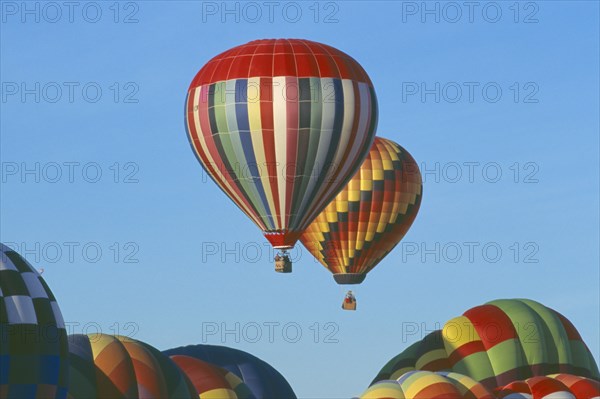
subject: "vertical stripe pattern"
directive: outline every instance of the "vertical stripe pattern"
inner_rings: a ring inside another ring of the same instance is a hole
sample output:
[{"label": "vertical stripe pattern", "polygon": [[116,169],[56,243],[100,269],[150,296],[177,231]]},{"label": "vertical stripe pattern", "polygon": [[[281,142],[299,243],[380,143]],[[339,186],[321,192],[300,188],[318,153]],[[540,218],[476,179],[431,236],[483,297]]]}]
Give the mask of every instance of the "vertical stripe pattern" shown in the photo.
[{"label": "vertical stripe pattern", "polygon": [[482,385],[469,377],[456,373],[450,373],[422,371],[412,371],[405,373],[395,380],[385,380],[375,383],[364,392],[360,399],[477,399],[495,399],[493,395]]},{"label": "vertical stripe pattern", "polygon": [[198,398],[198,394],[185,374],[166,356],[148,344],[126,337],[103,334],[96,334],[86,335],[77,334],[69,336],[70,383],[68,399],[113,398],[126,399],[131,398],[142,399],[189,399]]},{"label": "vertical stripe pattern", "polygon": [[[267,236],[276,247],[291,247],[302,232],[343,187],[359,167],[373,141],[377,120],[377,102],[372,84],[363,68],[349,56],[329,46],[305,40],[256,40],[227,51],[209,61],[198,73],[191,84],[186,101],[186,126],[191,145],[199,161],[215,182],[232,200]],[[271,239],[274,234],[280,238]]]}]

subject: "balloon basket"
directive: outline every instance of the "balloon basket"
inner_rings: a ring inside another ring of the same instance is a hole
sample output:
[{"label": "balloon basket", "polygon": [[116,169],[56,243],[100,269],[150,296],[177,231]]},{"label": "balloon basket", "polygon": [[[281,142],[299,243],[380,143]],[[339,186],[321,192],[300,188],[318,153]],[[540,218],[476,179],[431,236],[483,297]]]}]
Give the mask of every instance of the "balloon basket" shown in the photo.
[{"label": "balloon basket", "polygon": [[342,303],[342,309],[344,310],[348,310],[355,311],[357,307],[357,301],[351,291],[349,291],[346,295]]},{"label": "balloon basket", "polygon": [[292,263],[289,257],[285,251],[283,253],[279,254],[276,255],[275,260],[275,271],[279,273],[291,273],[292,271]]}]

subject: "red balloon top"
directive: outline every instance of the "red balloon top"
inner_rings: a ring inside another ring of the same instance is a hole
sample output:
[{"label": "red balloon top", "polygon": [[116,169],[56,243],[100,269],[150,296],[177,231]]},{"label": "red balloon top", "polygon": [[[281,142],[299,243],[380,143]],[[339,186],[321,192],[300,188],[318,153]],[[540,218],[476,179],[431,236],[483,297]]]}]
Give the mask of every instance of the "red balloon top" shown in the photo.
[{"label": "red balloon top", "polygon": [[190,85],[190,89],[203,85],[225,80],[255,77],[265,77],[286,76],[348,79],[372,84],[366,72],[352,57],[337,49],[327,45],[303,39],[265,39],[252,41],[246,44],[235,47],[224,52],[211,59],[197,74]]}]

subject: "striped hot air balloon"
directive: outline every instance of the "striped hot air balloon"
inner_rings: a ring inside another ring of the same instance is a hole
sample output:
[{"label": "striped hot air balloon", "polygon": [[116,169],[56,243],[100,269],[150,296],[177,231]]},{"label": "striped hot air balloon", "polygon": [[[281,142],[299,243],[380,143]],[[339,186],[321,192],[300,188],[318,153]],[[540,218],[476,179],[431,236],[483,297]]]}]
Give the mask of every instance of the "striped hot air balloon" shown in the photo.
[{"label": "striped hot air balloon", "polygon": [[367,389],[367,390],[359,399],[494,399],[494,396],[482,385],[469,377],[455,373],[432,372],[426,371],[412,371],[402,375],[396,380],[385,380],[377,382]]},{"label": "striped hot air balloon", "polygon": [[126,337],[102,334],[80,335],[69,335],[70,370],[69,398],[76,399],[102,398],[125,399],[143,398],[148,399],[198,399],[198,394],[186,375],[166,356],[156,349],[145,343]]},{"label": "striped hot air balloon", "polygon": [[352,57],[330,46],[301,39],[255,40],[226,51],[210,60],[197,74],[190,85],[186,102],[186,122],[189,139],[199,162],[223,191],[263,232],[274,248],[284,251],[291,249],[307,226],[335,196],[358,169],[372,143],[377,122],[377,104],[374,88],[366,72]]},{"label": "striped hot air balloon", "polygon": [[496,397],[499,399],[596,399],[600,398],[600,384],[596,381],[591,380],[567,374],[552,376],[538,376],[529,378],[525,380],[512,382],[496,389]]},{"label": "striped hot air balloon", "polygon": [[67,335],[62,315],[55,297],[38,271],[16,252],[7,246],[0,244],[0,398],[37,398],[66,399],[69,373],[68,368],[68,348]]},{"label": "striped hot air balloon", "polygon": [[408,371],[417,369],[434,371],[447,370],[467,375],[480,382],[489,389],[532,377],[558,373],[567,373],[600,381],[600,373],[593,357],[574,326],[561,314],[534,301],[523,299],[493,300],[484,305],[470,309],[460,316],[446,322],[443,329],[431,333],[422,340],[414,344],[388,362],[383,368],[373,382],[396,378]]},{"label": "striped hot air balloon", "polygon": [[[257,399],[280,398],[295,399],[296,395],[284,376],[266,362],[246,352],[232,348],[222,346],[208,345],[203,345],[191,345],[170,349],[162,352],[169,357],[182,356],[193,358],[222,368],[232,373],[244,382],[246,387],[250,389],[252,396]],[[245,395],[238,390],[234,389],[237,395]]]},{"label": "striped hot air balloon", "polygon": [[600,399],[600,382],[592,379],[576,376],[569,374],[554,374],[547,376],[561,382],[575,395],[577,399]]}]

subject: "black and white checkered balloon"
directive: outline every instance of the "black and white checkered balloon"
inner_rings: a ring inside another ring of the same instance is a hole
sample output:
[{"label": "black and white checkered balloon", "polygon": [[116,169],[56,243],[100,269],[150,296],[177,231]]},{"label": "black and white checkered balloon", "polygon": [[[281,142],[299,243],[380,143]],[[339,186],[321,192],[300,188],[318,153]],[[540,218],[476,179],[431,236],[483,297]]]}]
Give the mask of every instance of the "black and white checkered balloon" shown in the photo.
[{"label": "black and white checkered balloon", "polygon": [[40,274],[22,257],[12,249],[0,243],[0,398],[11,397],[23,397],[66,398],[68,373],[68,344],[64,322],[56,299]]}]

